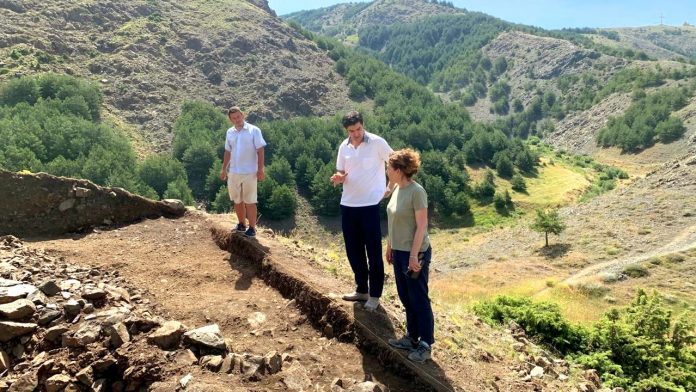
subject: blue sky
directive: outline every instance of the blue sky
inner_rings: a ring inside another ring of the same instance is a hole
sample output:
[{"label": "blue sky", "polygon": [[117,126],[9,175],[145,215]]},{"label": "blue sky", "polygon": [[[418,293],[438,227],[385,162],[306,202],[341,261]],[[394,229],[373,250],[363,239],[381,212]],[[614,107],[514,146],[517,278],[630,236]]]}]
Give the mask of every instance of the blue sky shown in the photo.
[{"label": "blue sky", "polygon": [[[661,14],[665,25],[681,25],[685,22],[696,25],[696,0],[587,0],[583,1],[577,0],[448,0],[453,2],[455,6],[473,11],[480,11],[508,21],[553,29],[567,27],[632,27],[659,24]],[[269,5],[280,15],[301,10],[320,8],[347,1],[319,0],[290,1],[286,0],[269,0]],[[351,0],[356,2],[361,0]]]}]

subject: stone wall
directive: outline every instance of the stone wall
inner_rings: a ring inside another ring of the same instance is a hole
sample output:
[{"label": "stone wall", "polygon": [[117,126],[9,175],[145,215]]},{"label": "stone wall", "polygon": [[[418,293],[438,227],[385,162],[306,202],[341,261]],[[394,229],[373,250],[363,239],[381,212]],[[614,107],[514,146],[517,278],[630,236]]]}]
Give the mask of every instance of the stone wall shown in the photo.
[{"label": "stone wall", "polygon": [[96,185],[88,181],[54,176],[43,173],[33,174],[20,174],[0,170],[0,235],[33,236],[59,234],[84,230],[98,225],[130,223],[144,218],[173,217],[182,216],[186,210],[182,203],[174,200],[154,201],[132,194],[120,188],[109,188]]}]

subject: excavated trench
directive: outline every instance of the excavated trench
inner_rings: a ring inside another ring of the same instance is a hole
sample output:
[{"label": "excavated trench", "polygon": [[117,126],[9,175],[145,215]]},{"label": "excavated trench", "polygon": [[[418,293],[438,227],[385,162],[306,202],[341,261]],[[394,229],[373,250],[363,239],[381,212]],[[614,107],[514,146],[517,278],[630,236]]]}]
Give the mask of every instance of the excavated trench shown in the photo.
[{"label": "excavated trench", "polygon": [[276,256],[273,251],[254,239],[250,239],[240,234],[230,232],[229,228],[213,225],[211,231],[214,242],[222,249],[257,265],[260,277],[266,284],[280,292],[284,297],[295,300],[297,306],[307,317],[313,327],[328,338],[335,338],[341,342],[355,344],[364,355],[370,355],[377,359],[380,365],[399,377],[411,381],[413,388],[409,391],[455,391],[440,367],[431,361],[419,366],[408,360],[405,353],[389,347],[387,339],[396,335],[388,314],[367,313],[358,305],[351,305],[333,298],[329,295],[331,287],[324,282],[318,282],[305,274],[309,268],[300,266],[294,266],[282,262],[282,255]]}]

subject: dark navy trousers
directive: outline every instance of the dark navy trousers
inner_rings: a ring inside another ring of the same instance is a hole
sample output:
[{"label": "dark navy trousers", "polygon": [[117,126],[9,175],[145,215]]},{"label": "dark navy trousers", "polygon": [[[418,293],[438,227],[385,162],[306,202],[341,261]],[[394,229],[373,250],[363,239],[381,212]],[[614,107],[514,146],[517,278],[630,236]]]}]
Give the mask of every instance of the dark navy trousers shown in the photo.
[{"label": "dark navy trousers", "polygon": [[432,253],[432,249],[428,248],[422,255],[422,265],[421,270],[417,278],[412,278],[409,274],[408,268],[410,252],[404,251],[394,250],[392,254],[395,280],[399,297],[406,311],[407,331],[408,336],[414,340],[421,340],[431,345],[434,343],[434,319],[430,300],[428,294],[428,281],[429,267]]},{"label": "dark navy trousers", "polygon": [[382,256],[382,244],[379,209],[379,204],[373,206],[357,207],[349,207],[341,205],[341,221],[347,257],[355,276],[356,289],[357,293],[368,293],[372,297],[381,297],[384,283],[384,268]]}]

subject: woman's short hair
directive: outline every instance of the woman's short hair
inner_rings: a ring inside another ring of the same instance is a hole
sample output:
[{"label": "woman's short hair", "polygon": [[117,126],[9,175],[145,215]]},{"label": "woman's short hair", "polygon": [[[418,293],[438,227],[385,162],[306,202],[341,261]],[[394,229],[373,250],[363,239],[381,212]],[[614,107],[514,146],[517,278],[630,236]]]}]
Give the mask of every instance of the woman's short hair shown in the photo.
[{"label": "woman's short hair", "polygon": [[392,152],[389,157],[388,162],[391,168],[398,169],[409,179],[413,177],[417,172],[421,164],[420,156],[418,152],[409,148],[402,149]]}]

